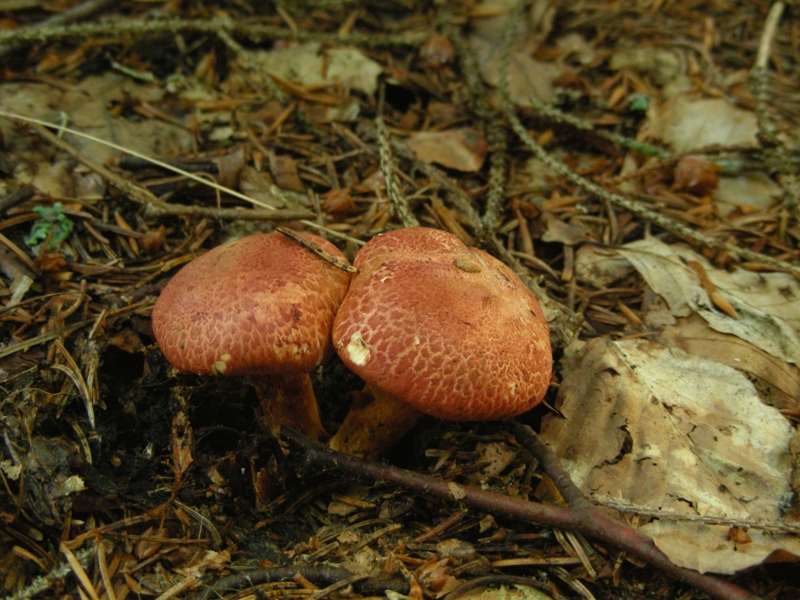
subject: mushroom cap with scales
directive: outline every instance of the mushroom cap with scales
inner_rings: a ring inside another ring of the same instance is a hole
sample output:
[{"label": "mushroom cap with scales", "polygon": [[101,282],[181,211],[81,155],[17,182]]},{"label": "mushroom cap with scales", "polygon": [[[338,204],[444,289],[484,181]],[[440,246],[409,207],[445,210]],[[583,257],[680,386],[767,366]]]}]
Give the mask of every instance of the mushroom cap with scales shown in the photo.
[{"label": "mushroom cap with scales", "polygon": [[551,378],[552,358],[548,327],[538,302],[519,278],[503,263],[482,251],[467,246],[448,232],[425,228],[412,228],[388,232],[373,239],[358,252],[354,265],[360,269],[334,321],[333,342],[344,363],[369,385],[406,402],[422,412],[444,420],[468,421],[501,419],[521,414],[542,401]]},{"label": "mushroom cap with scales", "polygon": [[[180,370],[201,374],[248,375],[268,375],[311,372],[328,358],[332,351],[330,336],[335,312],[347,292],[351,276],[282,234],[271,233],[244,237],[216,247],[183,267],[164,288],[152,311],[153,331],[160,347],[168,361]],[[313,234],[301,234],[306,238],[341,260],[347,260],[334,245]]]}]

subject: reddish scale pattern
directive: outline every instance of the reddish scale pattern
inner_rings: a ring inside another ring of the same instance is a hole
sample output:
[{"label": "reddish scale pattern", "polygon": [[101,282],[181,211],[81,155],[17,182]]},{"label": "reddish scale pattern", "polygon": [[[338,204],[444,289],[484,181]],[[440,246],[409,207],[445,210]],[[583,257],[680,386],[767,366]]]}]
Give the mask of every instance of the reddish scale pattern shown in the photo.
[{"label": "reddish scale pattern", "polygon": [[465,421],[501,419],[525,412],[541,401],[547,389],[553,365],[548,328],[537,300],[507,266],[480,250],[467,247],[456,237],[439,230],[416,228],[389,232],[371,240],[358,254],[354,264],[362,271],[356,275],[334,322],[333,341],[345,364],[371,385],[408,402],[421,411],[441,419]]},{"label": "reddish scale pattern", "polygon": [[[335,312],[347,292],[350,276],[281,234],[273,233],[245,237],[215,248],[186,265],[165,287],[152,312],[153,329],[157,342],[168,361],[179,369],[200,374],[219,372],[228,375],[262,375],[310,372],[327,358],[331,351],[330,331]],[[303,235],[342,261],[347,261],[336,247],[318,236]]]}]

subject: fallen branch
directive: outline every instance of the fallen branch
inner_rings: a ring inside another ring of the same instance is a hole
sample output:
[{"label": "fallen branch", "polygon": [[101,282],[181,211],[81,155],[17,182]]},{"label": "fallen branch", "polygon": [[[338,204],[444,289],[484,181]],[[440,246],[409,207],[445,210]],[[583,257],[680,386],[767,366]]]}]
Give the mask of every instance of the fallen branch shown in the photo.
[{"label": "fallen branch", "polygon": [[[188,600],[206,600],[223,596],[235,591],[255,588],[256,586],[271,582],[290,581],[298,574],[318,585],[330,586],[353,578],[354,574],[346,569],[328,565],[306,565],[302,566],[282,566],[253,570],[244,571],[221,578],[212,585],[204,587]],[[388,577],[368,577],[354,581],[354,586],[360,593],[372,595],[382,595],[388,590],[401,594],[408,594],[409,584],[405,580]]]},{"label": "fallen branch", "polygon": [[692,586],[720,600],[757,600],[756,596],[732,583],[675,565],[667,556],[656,547],[652,540],[591,506],[575,506],[567,508],[521,500],[469,486],[463,486],[437,478],[339,453],[306,438],[296,432],[283,427],[282,436],[303,450],[305,463],[319,469],[336,469],[351,476],[387,483],[399,488],[450,501],[457,500],[468,506],[508,518],[551,526],[580,533],[613,546],[661,570],[672,578]]}]

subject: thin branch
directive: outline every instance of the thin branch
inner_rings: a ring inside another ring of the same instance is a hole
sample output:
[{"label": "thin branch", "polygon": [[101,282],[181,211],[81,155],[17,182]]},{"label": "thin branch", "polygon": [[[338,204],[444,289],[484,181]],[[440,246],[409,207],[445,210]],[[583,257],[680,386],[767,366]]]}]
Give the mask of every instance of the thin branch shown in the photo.
[{"label": "thin branch", "polygon": [[[204,587],[200,592],[193,596],[188,600],[206,600],[227,595],[233,591],[251,588],[264,583],[280,581],[290,581],[298,573],[313,583],[329,586],[353,577],[353,573],[345,569],[329,565],[307,565],[305,566],[290,566],[270,567],[256,570],[244,571],[221,578],[212,585]],[[382,595],[388,590],[402,594],[408,594],[409,584],[403,580],[388,577],[384,578],[369,577],[354,582],[354,587],[362,593],[372,595]]]},{"label": "thin branch", "polygon": [[100,22],[51,27],[25,27],[14,30],[7,30],[0,32],[0,44],[27,44],[70,39],[98,39],[111,36],[135,36],[161,34],[195,33],[217,35],[221,32],[239,38],[255,41],[289,39],[299,41],[316,41],[337,45],[362,45],[370,47],[390,46],[418,46],[428,34],[424,31],[398,35],[364,34],[354,33],[344,36],[334,33],[306,32],[293,32],[287,29],[256,23],[237,23],[229,19],[216,18],[189,20],[180,19],[156,20],[132,20],[112,19]]},{"label": "thin branch", "polygon": [[349,273],[360,273],[359,269],[343,261],[326,251],[320,246],[314,242],[305,238],[293,230],[280,226],[275,229],[280,233],[290,238],[335,267]]},{"label": "thin branch", "polygon": [[414,215],[408,204],[407,200],[401,193],[397,185],[391,148],[389,135],[382,118],[376,117],[375,122],[378,138],[378,144],[380,160],[380,168],[384,178],[387,195],[396,214],[406,228],[410,228],[419,227],[419,222]]},{"label": "thin branch", "polygon": [[676,236],[693,242],[705,247],[724,250],[735,256],[775,267],[781,270],[800,275],[800,267],[791,264],[771,256],[745,249],[694,230],[686,225],[666,216],[651,210],[634,201],[608,190],[597,184],[573,172],[562,162],[554,158],[535,142],[515,113],[508,98],[504,108],[505,114],[517,136],[529,149],[535,155],[553,171],[575,185],[598,197],[653,223]]},{"label": "thin branch", "polygon": [[[102,10],[108,6],[115,4],[116,0],[88,0],[61,13],[53,15],[41,22],[23,29],[31,30],[34,33],[60,27],[69,23],[84,19]],[[3,58],[15,49],[16,44],[12,43],[0,43],[0,58]]]},{"label": "thin branch", "polygon": [[647,537],[592,507],[561,507],[521,500],[469,486],[460,485],[437,478],[335,452],[285,427],[282,431],[282,436],[303,450],[305,464],[323,470],[336,469],[347,476],[386,483],[407,491],[411,491],[451,502],[457,500],[471,507],[508,518],[547,525],[580,533],[608,544],[652,565],[677,580],[693,586],[720,600],[757,600],[756,596],[728,581],[704,575],[692,570],[677,566]]},{"label": "thin branch", "polygon": [[539,462],[543,470],[551,479],[569,506],[574,507],[587,508],[591,505],[563,467],[557,457],[549,448],[541,437],[530,427],[515,420],[510,420],[508,423],[513,434],[519,443],[529,450]]}]

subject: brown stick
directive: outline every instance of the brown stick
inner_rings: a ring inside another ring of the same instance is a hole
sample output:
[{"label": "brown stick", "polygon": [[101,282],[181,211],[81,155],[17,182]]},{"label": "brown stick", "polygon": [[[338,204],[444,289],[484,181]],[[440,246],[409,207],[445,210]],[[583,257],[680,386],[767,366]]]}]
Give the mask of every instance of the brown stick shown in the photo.
[{"label": "brown stick", "polygon": [[758,600],[756,596],[730,582],[677,566],[647,537],[590,506],[566,508],[521,500],[467,486],[458,485],[436,478],[338,453],[308,439],[294,431],[284,428],[281,435],[304,450],[307,464],[326,469],[335,468],[352,476],[384,482],[397,487],[445,500],[454,501],[454,490],[464,504],[493,514],[524,521],[533,522],[578,532],[613,546],[661,570],[672,578],[690,585],[720,600]]},{"label": "brown stick", "polygon": [[570,507],[585,508],[592,506],[565,470],[561,465],[557,457],[550,449],[539,435],[531,428],[512,419],[508,423],[517,441],[529,450],[538,461],[544,471],[551,479],[561,495]]}]

